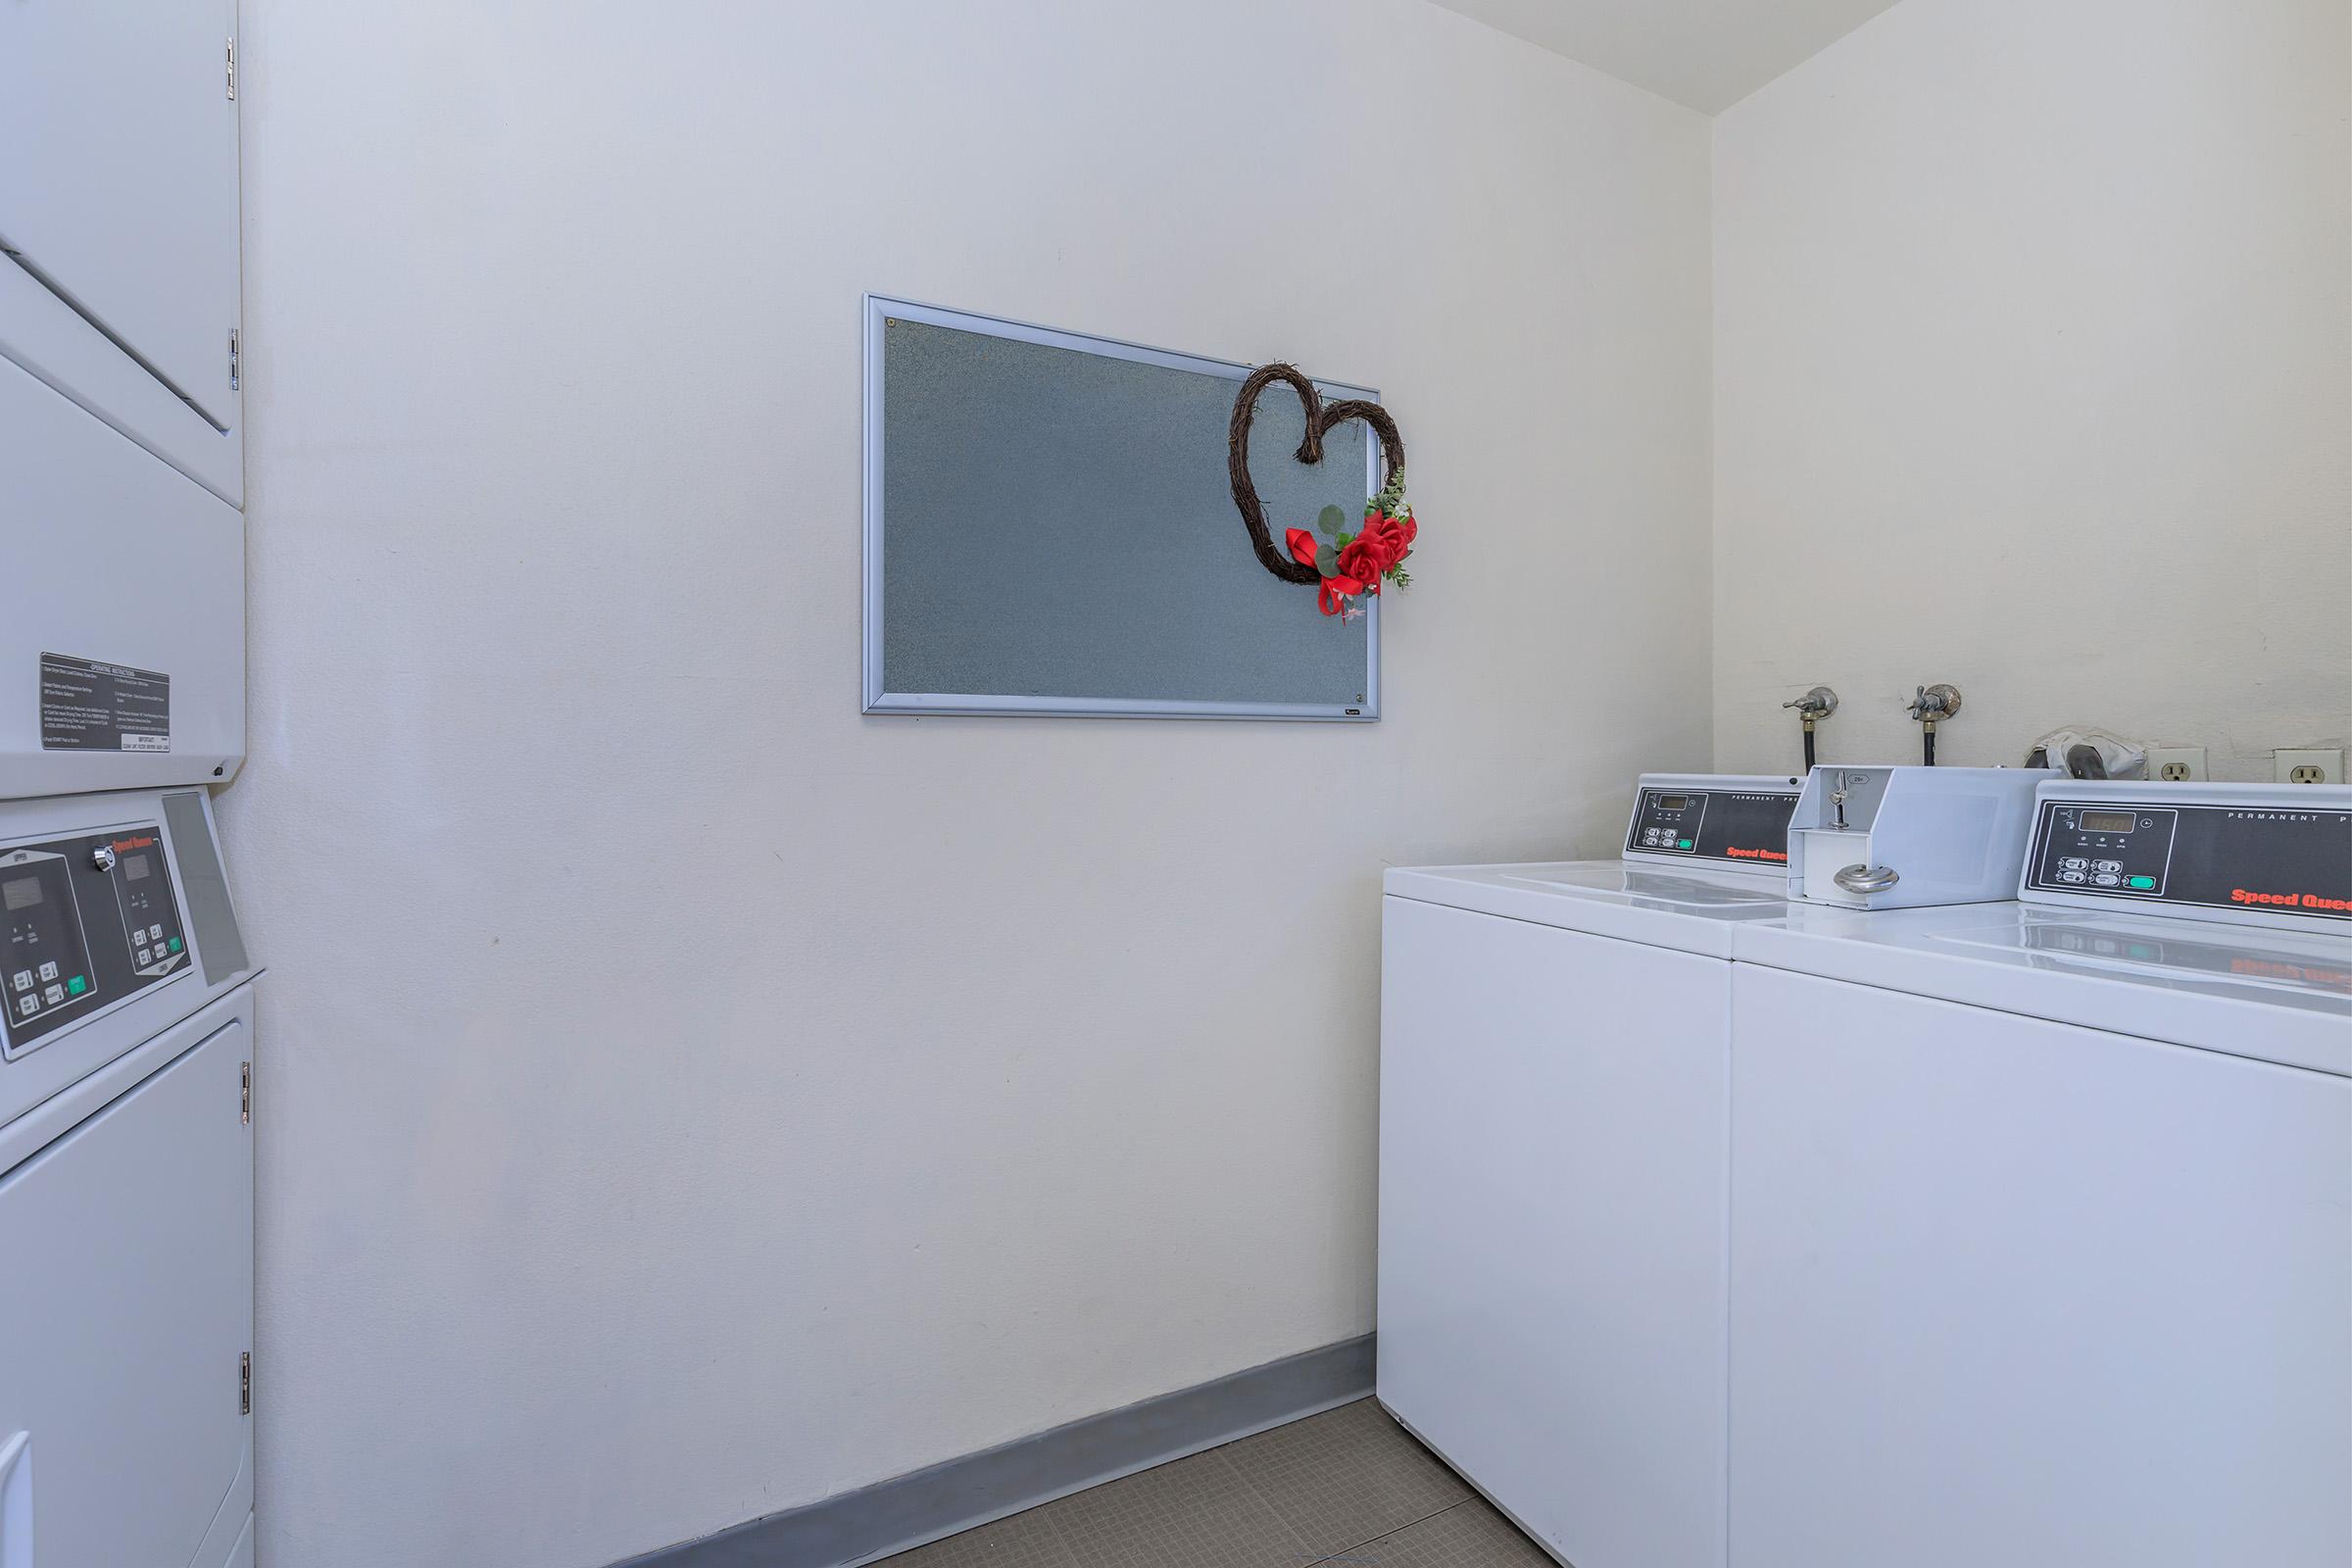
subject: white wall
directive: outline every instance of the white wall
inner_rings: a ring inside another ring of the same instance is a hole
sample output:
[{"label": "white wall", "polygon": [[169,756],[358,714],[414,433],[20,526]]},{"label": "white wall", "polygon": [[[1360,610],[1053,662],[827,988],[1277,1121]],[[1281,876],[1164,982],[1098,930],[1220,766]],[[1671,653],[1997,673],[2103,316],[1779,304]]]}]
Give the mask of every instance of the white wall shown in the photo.
[{"label": "white wall", "polygon": [[[1415,0],[1225,0],[1183,6],[450,4],[358,7],[246,0],[247,407],[251,416],[252,761],[224,803],[257,952],[271,962],[261,1067],[261,1503],[268,1568],[584,1568],[1371,1328],[1378,872],[1384,862],[1605,853],[1638,765],[1701,766],[1708,756],[1708,129],[1701,118]],[[1380,726],[875,720],[858,715],[858,294],[867,287],[1246,361],[1280,357],[1384,388],[1413,449],[1420,586],[1391,607]]]},{"label": "white wall", "polygon": [[1793,761],[1797,726],[1777,705],[1821,680],[1846,699],[1821,735],[1824,760],[1912,760],[1919,740],[1901,706],[1920,682],[1956,682],[1967,708],[1938,737],[1944,760],[2017,763],[2033,737],[2068,721],[2095,721],[2144,739],[2207,744],[2216,776],[2269,779],[2271,748],[2347,737],[2352,708],[2352,9],[2339,0],[1907,0],[1720,117],[1716,144],[1715,763],[1735,771]]}]

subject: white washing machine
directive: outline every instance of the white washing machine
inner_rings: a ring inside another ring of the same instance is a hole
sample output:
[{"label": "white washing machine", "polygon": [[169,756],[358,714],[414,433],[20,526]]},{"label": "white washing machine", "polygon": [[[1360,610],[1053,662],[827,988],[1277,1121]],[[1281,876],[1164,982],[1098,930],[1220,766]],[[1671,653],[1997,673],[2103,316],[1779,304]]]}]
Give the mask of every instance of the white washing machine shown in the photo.
[{"label": "white washing machine", "polygon": [[1583,1568],[1719,1568],[1723,1561],[1728,1059],[1733,931],[1787,913],[1786,830],[1800,779],[1652,775],[1643,777],[1619,861],[1390,870],[1385,879],[1381,1079],[1378,1395],[1385,1406],[1558,1556]]},{"label": "white washing machine", "polygon": [[2341,1568],[2352,1561],[2352,791],[2294,786],[2152,786],[2050,782],[2040,785],[2019,903],[1877,913],[1806,906],[1739,930],[1732,983],[1729,1545],[1732,1568],[1978,1568],[1988,1562],[2113,1568]]},{"label": "white washing machine", "polygon": [[206,791],[181,788],[0,804],[0,1568],[80,1568],[122,1564],[215,1568],[251,1563],[252,1105],[254,976],[226,885]]}]

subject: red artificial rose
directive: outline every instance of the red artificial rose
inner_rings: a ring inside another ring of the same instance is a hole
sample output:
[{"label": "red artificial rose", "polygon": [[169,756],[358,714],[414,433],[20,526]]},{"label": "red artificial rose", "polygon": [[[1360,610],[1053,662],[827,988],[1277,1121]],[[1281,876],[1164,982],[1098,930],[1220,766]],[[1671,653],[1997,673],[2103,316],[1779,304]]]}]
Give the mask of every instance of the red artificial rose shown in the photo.
[{"label": "red artificial rose", "polygon": [[1377,544],[1368,537],[1359,537],[1338,553],[1337,564],[1340,572],[1366,585],[1368,592],[1379,593],[1381,575],[1395,564],[1393,560],[1382,555]]},{"label": "red artificial rose", "polygon": [[1377,512],[1369,516],[1350,548],[1368,548],[1371,558],[1381,563],[1375,577],[1396,566],[1408,555],[1418,530],[1410,517],[1400,518]]},{"label": "red artificial rose", "polygon": [[1319,587],[1319,609],[1325,616],[1338,614],[1343,611],[1345,598],[1363,592],[1363,583],[1348,575],[1336,575],[1322,578]]},{"label": "red artificial rose", "polygon": [[1305,529],[1292,528],[1287,530],[1287,543],[1295,560],[1309,566],[1316,565],[1318,544],[1313,534]]}]

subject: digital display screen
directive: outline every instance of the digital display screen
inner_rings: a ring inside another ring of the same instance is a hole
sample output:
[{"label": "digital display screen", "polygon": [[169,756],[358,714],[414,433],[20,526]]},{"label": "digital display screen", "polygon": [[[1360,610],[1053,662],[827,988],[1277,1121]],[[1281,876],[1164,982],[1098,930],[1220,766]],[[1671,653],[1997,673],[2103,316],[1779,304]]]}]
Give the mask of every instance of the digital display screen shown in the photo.
[{"label": "digital display screen", "polygon": [[2136,811],[2112,811],[2082,810],[2079,817],[2079,827],[2081,831],[2104,833],[2128,833],[2134,829],[2137,819]]},{"label": "digital display screen", "polygon": [[0,903],[4,903],[7,911],[16,911],[42,904],[44,896],[40,880],[36,877],[26,877],[0,884]]},{"label": "digital display screen", "polygon": [[144,855],[133,855],[123,858],[122,864],[125,880],[130,881],[144,880],[152,873],[148,858]]},{"label": "digital display screen", "polygon": [[1684,795],[1656,795],[1652,797],[1653,808],[1668,810],[1686,810],[1691,803],[1690,797]]}]

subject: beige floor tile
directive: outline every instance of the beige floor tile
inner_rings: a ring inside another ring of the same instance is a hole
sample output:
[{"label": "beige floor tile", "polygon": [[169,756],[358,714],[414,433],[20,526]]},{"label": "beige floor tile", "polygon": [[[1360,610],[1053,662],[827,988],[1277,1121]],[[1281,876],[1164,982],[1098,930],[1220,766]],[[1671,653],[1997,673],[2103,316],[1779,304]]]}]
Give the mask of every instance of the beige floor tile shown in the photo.
[{"label": "beige floor tile", "polygon": [[1473,1498],[1429,1518],[1327,1559],[1334,1568],[1558,1568],[1553,1559],[1482,1499]]},{"label": "beige floor tile", "polygon": [[1045,1508],[1037,1508],[971,1530],[887,1559],[889,1568],[1082,1568],[1044,1516]]},{"label": "beige floor tile", "polygon": [[1336,1553],[1443,1511],[1472,1495],[1471,1490],[1398,1426],[1373,1399],[1367,1398],[1230,1445],[1220,1450],[1312,1551]]},{"label": "beige floor tile", "polygon": [[1321,1554],[1307,1547],[1218,1451],[1212,1450],[1062,1498],[1037,1511],[1047,1516],[1081,1568],[1304,1568]]}]

